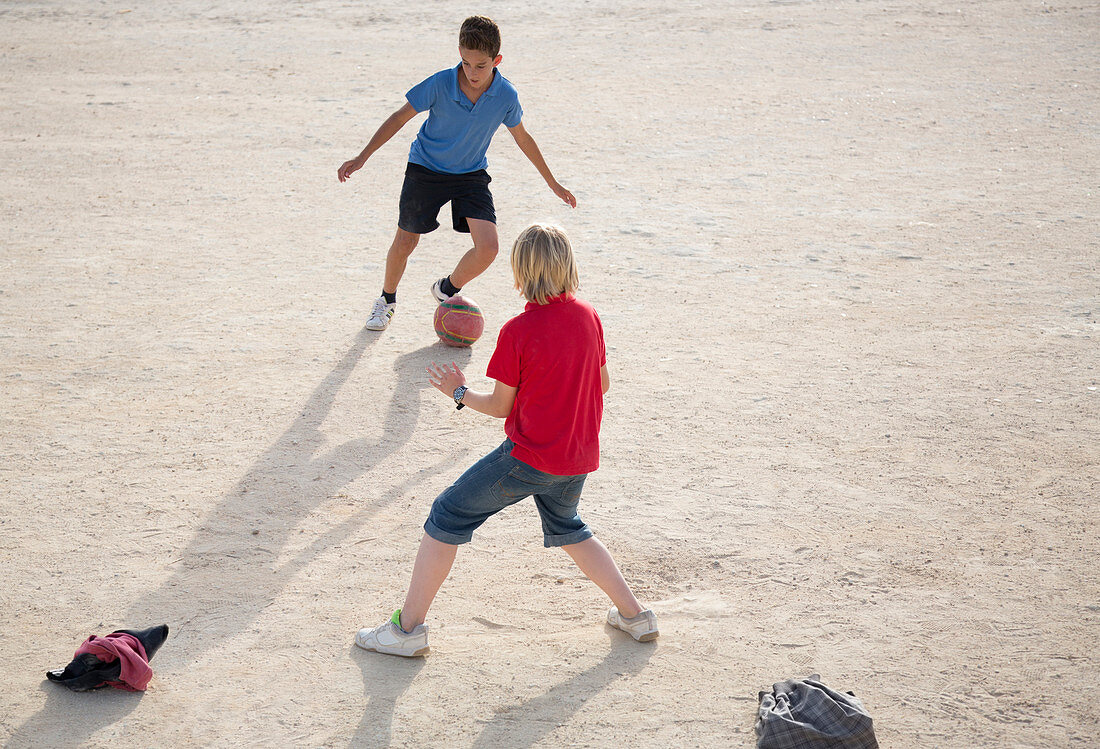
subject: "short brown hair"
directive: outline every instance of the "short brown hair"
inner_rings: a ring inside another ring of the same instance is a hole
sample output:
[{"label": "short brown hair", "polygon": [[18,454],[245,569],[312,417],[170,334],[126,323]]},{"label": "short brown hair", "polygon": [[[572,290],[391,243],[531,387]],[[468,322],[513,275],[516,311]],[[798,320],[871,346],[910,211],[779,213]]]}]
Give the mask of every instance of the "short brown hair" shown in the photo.
[{"label": "short brown hair", "polygon": [[459,46],[469,50],[480,51],[493,58],[499,54],[501,43],[501,37],[499,28],[493,20],[484,16],[471,16],[464,21],[460,29],[459,40]]},{"label": "short brown hair", "polygon": [[566,293],[573,293],[579,287],[579,277],[573,252],[566,234],[560,227],[547,224],[533,224],[521,232],[512,247],[511,262],[515,284],[527,300],[543,305],[551,298]]}]

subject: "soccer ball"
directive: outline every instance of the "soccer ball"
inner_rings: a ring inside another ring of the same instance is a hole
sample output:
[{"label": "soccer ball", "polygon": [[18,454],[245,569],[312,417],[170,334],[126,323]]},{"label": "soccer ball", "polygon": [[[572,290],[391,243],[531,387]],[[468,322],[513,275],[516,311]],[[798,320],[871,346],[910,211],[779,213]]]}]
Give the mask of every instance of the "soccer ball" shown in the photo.
[{"label": "soccer ball", "polygon": [[484,329],[484,321],[481,310],[471,298],[463,295],[456,295],[439,304],[434,316],[434,325],[436,333],[444,344],[456,347],[468,347],[478,340]]}]

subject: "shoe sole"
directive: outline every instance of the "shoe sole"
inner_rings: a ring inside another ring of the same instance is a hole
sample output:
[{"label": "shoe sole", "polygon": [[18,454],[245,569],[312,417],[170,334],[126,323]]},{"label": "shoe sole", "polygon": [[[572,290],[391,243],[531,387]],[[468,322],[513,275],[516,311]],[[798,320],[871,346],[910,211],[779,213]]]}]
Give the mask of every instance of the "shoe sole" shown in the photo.
[{"label": "shoe sole", "polygon": [[356,645],[362,649],[371,652],[375,652],[403,657],[419,657],[427,655],[430,651],[430,646],[426,646],[411,653],[389,649],[366,646],[356,641]]},{"label": "shoe sole", "polygon": [[658,631],[647,632],[636,636],[627,630],[610,625],[615,629],[629,635],[638,642],[649,642],[656,639],[659,635]]},{"label": "shoe sole", "polygon": [[393,655],[404,657],[418,657],[426,655],[430,652],[430,646],[427,645],[411,653],[394,649],[382,647],[375,647],[367,645],[361,642],[358,636],[355,639],[355,645],[367,651]]}]

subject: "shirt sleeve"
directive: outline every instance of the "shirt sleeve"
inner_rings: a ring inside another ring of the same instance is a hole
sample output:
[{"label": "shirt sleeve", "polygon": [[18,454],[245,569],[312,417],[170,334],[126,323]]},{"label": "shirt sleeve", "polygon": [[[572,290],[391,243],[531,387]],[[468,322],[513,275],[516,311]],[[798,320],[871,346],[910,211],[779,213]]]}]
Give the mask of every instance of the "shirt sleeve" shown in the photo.
[{"label": "shirt sleeve", "polygon": [[518,96],[515,96],[511,105],[506,111],[503,122],[506,127],[511,128],[516,126],[521,122],[523,111],[519,101]]},{"label": "shirt sleeve", "polygon": [[491,379],[497,380],[510,387],[519,387],[520,362],[512,327],[508,322],[502,327],[498,336],[497,344],[486,370],[486,376]]},{"label": "shirt sleeve", "polygon": [[593,314],[597,331],[599,360],[601,367],[606,365],[606,347],[602,322],[597,314],[593,310]]},{"label": "shirt sleeve", "polygon": [[422,112],[428,110],[435,101],[437,87],[435,86],[437,75],[433,75],[418,84],[409,90],[406,94],[406,99],[413,108],[418,112]]}]

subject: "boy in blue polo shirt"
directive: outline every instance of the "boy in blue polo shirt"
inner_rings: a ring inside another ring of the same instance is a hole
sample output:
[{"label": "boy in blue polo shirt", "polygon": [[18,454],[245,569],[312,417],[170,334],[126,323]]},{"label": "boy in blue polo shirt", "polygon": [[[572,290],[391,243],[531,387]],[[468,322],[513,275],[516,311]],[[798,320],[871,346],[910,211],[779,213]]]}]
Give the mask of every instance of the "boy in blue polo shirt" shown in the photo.
[{"label": "boy in blue polo shirt", "polygon": [[343,183],[420,111],[430,112],[411,147],[400,199],[398,229],[387,255],[382,295],[376,300],[365,327],[384,331],[395,313],[397,287],[421,235],[438,229],[437,215],[444,203],[450,202],[454,231],[471,234],[473,247],[462,256],[450,275],[435,282],[430,291],[437,301],[443,302],[488,268],[498,253],[495,208],[489,186],[486,153],[492,138],[501,124],[506,125],[519,147],[543,177],[553,192],[571,207],[577,206],[575,197],[555,180],[534,140],[521,124],[522,112],[515,87],[496,70],[501,61],[499,28],[490,18],[475,15],[463,21],[459,36],[460,64],[425,79],[406,94],[407,102],[383,123],[360,154],[340,166],[337,177]]}]

